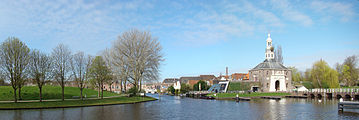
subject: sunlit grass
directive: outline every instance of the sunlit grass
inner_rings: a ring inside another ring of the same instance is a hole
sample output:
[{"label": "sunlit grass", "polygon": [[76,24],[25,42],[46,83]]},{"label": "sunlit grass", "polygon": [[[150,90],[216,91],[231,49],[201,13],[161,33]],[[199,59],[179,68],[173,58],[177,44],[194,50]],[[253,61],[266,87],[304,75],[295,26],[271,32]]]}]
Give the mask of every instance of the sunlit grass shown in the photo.
[{"label": "sunlit grass", "polygon": [[[60,99],[62,98],[61,87],[59,86],[43,86],[43,99]],[[21,91],[22,99],[25,100],[38,100],[39,98],[39,91],[37,86],[24,86]],[[11,86],[0,86],[0,101],[14,100],[13,94],[13,90]],[[75,96],[80,96],[80,89],[76,87],[65,87],[65,99],[72,99],[74,95]],[[97,97],[98,92],[96,90],[90,89],[84,89],[83,94],[85,96],[89,98],[90,97]],[[115,96],[119,95],[120,94],[112,93],[113,92],[104,91],[104,97]]]}]

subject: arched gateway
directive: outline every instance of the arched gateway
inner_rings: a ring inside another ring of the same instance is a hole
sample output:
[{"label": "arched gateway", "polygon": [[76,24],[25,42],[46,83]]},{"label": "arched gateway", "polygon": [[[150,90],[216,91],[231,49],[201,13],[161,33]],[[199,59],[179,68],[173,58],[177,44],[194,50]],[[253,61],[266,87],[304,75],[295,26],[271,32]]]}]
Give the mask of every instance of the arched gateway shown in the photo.
[{"label": "arched gateway", "polygon": [[278,91],[280,90],[280,83],[278,79],[275,83],[275,90]]}]

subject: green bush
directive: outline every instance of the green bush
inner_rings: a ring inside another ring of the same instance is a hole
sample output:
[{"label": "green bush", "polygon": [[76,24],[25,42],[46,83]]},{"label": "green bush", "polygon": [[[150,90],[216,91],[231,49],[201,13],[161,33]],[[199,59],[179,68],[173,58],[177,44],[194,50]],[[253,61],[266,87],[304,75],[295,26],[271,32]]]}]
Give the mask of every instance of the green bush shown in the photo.
[{"label": "green bush", "polygon": [[136,95],[137,92],[138,94],[138,88],[135,86],[131,88],[128,90],[129,95],[130,94]]},{"label": "green bush", "polygon": [[173,94],[175,94],[175,90],[173,86],[171,86],[167,88],[167,92]]},{"label": "green bush", "polygon": [[193,85],[193,90],[195,91],[199,91],[199,84],[201,84],[201,91],[204,91],[209,89],[210,88],[208,84],[207,86],[207,83],[204,81],[200,80],[200,81]]}]

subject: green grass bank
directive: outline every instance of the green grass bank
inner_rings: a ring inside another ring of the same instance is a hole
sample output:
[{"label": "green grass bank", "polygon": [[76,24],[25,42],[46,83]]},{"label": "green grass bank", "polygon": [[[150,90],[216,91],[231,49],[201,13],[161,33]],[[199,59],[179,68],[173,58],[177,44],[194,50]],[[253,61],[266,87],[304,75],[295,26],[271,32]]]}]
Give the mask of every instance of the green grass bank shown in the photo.
[{"label": "green grass bank", "polygon": [[24,109],[39,109],[58,108],[78,107],[93,106],[113,105],[120,104],[126,104],[137,103],[141,102],[157,100],[157,99],[150,97],[113,97],[115,98],[96,99],[82,100],[84,101],[78,100],[56,101],[38,102],[31,102],[11,103],[0,103],[0,110],[5,110]]},{"label": "green grass bank", "polygon": [[272,93],[249,93],[251,94],[246,93],[216,93],[216,96],[213,95],[215,94],[210,94],[206,96],[208,96],[222,98],[232,98],[236,97],[237,94],[238,94],[239,97],[254,97],[269,96],[283,96],[290,95],[290,93],[274,93],[270,92]]},{"label": "green grass bank", "polygon": [[[60,86],[43,86],[43,93],[42,95],[44,100],[53,99],[61,99],[62,95]],[[22,88],[21,91],[22,100],[38,100],[39,98],[39,90],[37,86],[26,86]],[[13,95],[13,90],[11,86],[0,86],[0,101],[10,101],[14,100]],[[72,99],[74,95],[75,96],[80,96],[80,89],[76,87],[65,87],[65,99]],[[82,94],[88,98],[98,97],[97,96],[98,92],[96,90],[90,89],[84,89]],[[116,96],[120,95],[118,94],[106,91],[104,91],[104,97]]]}]

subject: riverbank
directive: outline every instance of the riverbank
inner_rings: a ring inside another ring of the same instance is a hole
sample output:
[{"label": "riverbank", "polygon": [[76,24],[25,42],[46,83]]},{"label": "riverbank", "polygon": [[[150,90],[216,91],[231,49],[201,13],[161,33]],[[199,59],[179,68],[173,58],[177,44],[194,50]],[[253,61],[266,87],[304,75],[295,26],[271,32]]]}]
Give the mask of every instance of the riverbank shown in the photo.
[{"label": "riverbank", "polygon": [[[59,86],[55,86],[45,85],[47,86],[43,86],[43,93],[42,91],[43,100],[57,99],[61,99],[62,97],[61,87]],[[24,86],[21,90],[21,94],[22,100],[38,100],[39,98],[39,90],[37,86]],[[13,90],[11,86],[0,86],[0,101],[13,101],[14,99],[13,95]],[[79,99],[81,95],[80,94],[80,89],[77,87],[65,87],[64,91],[64,95],[65,99]],[[92,89],[88,89],[86,87],[83,91],[83,96],[87,98],[97,98],[98,92],[98,91]],[[104,97],[119,96],[119,94],[107,91],[104,91]]]},{"label": "riverbank", "polygon": [[276,92],[272,93],[274,92],[266,93],[258,93],[254,92],[254,93],[215,93],[214,95],[214,93],[206,95],[209,97],[213,97],[217,99],[230,98],[235,98],[237,95],[238,94],[238,97],[245,97],[256,98],[266,96],[284,96],[291,95],[290,93],[286,93]]},{"label": "riverbank", "polygon": [[30,102],[10,103],[0,103],[0,110],[9,110],[28,109],[41,109],[60,108],[81,107],[96,106],[114,105],[123,104],[131,104],[143,102],[158,100],[156,98],[150,97],[114,97],[112,98],[97,99],[77,100],[57,101],[34,102]]}]

